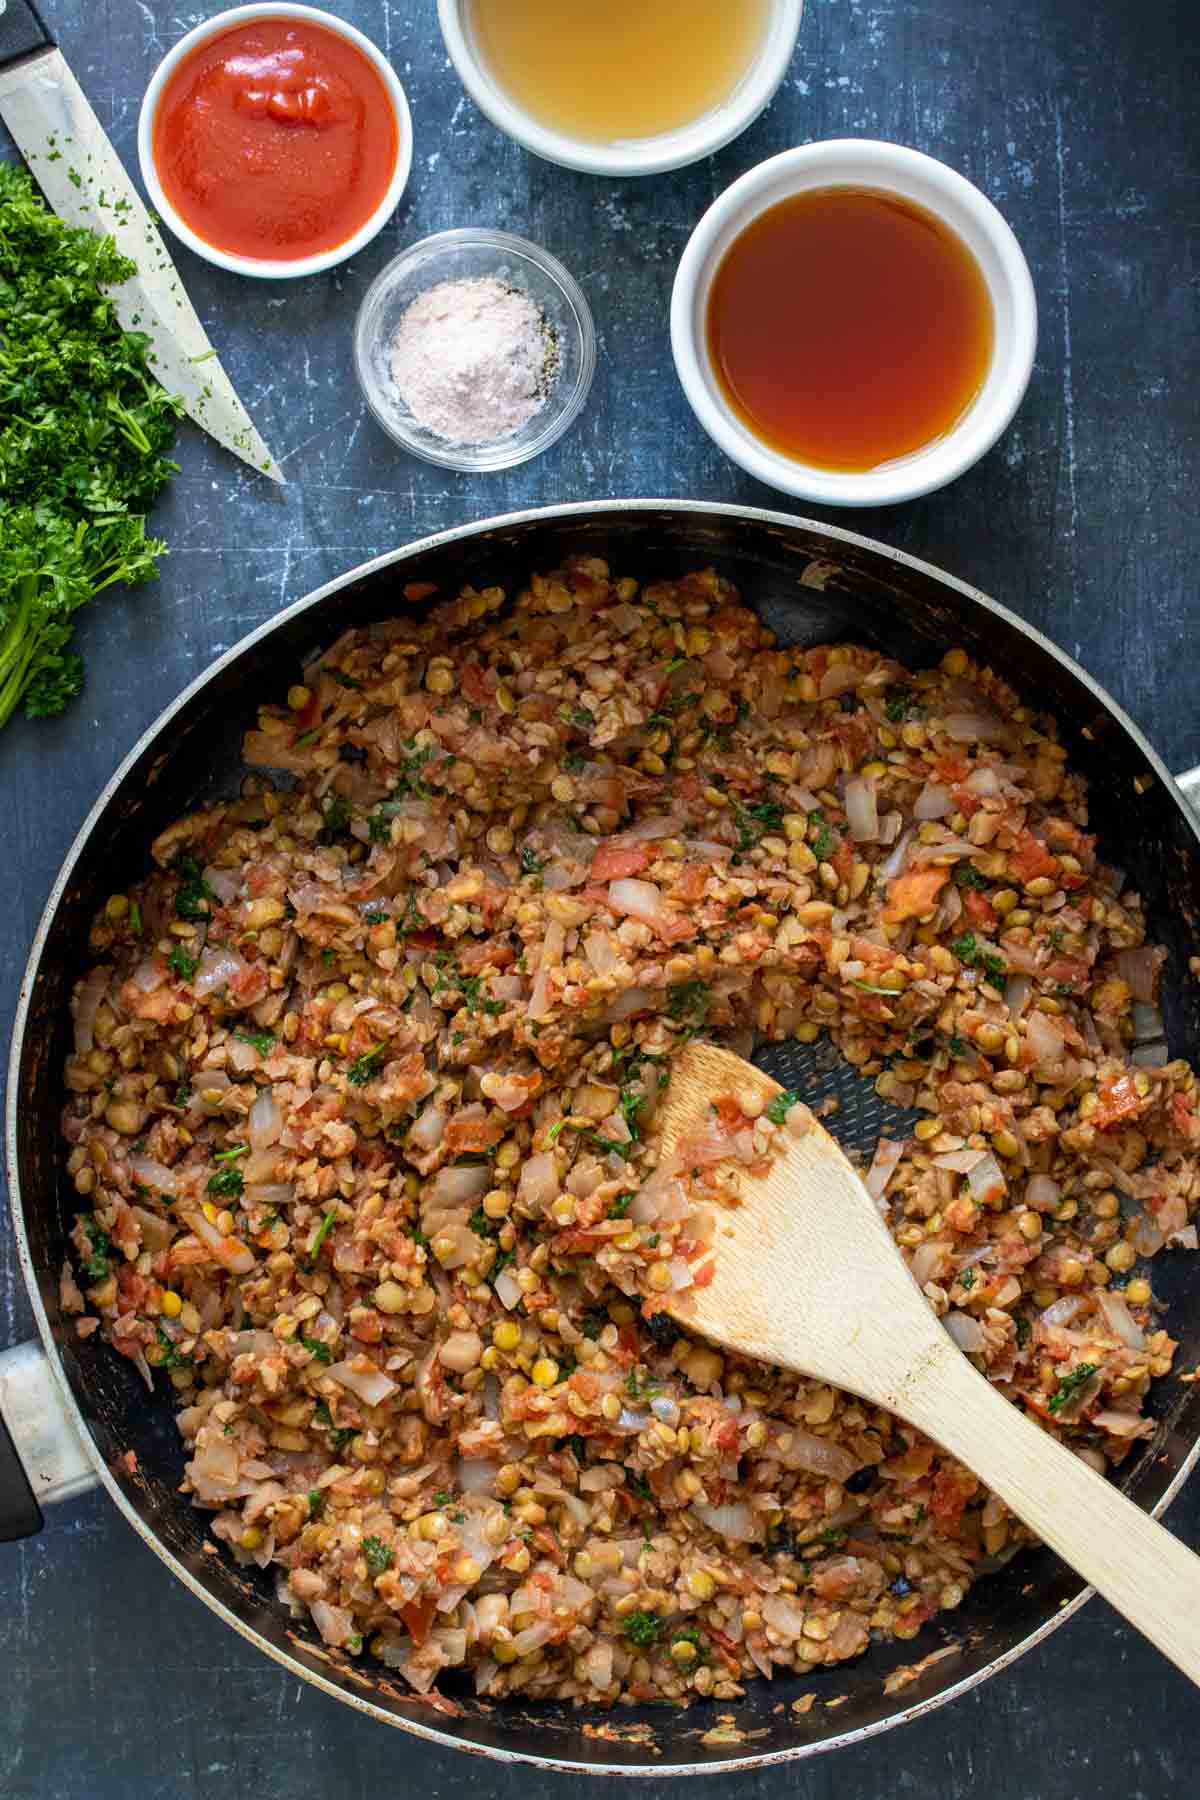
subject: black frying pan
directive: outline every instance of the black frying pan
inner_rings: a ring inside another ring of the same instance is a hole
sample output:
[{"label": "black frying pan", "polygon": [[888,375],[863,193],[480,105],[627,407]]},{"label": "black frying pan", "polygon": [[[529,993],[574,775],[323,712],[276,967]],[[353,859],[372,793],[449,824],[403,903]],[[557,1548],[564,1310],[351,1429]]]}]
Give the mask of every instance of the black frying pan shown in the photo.
[{"label": "black frying pan", "polygon": [[[935,568],[844,530],[777,514],[695,502],[617,501],[539,509],[440,534],[366,564],[297,603],[214,664],[142,737],[92,809],[52,892],[32,950],[13,1037],[8,1098],[8,1166],[19,1249],[50,1365],[92,1465],[123,1513],[174,1573],[226,1621],[295,1673],[368,1713],[451,1747],[595,1772],[665,1774],[754,1766],[814,1753],[883,1730],[951,1697],[1001,1668],[1059,1624],[1086,1596],[1079,1579],[1046,1551],[1028,1553],[1001,1575],[978,1583],[957,1612],[934,1619],[916,1644],[874,1647],[862,1660],[805,1677],[752,1683],[743,1701],[718,1708],[735,1721],[726,1741],[704,1742],[715,1708],[579,1710],[544,1703],[480,1704],[468,1693],[420,1699],[378,1664],[344,1664],[275,1601],[271,1577],[203,1553],[208,1516],[176,1493],[184,1457],[165,1396],[150,1405],[136,1371],[95,1339],[81,1345],[58,1307],[58,1274],[77,1197],[63,1177],[58,1123],[70,993],[83,968],[89,919],[104,899],[146,869],[150,839],[177,815],[239,786],[241,738],[262,699],[282,695],[308,655],[347,628],[402,611],[405,582],[515,586],[580,551],[604,556],[616,570],[646,581],[714,563],[785,641],[860,640],[919,668],[958,644],[1002,673],[1034,707],[1056,714],[1073,763],[1091,779],[1092,817],[1108,861],[1124,868],[1146,898],[1152,938],[1168,948],[1165,1013],[1172,1052],[1200,1062],[1200,985],[1179,977],[1199,937],[1200,832],[1177,786],[1134,724],[1078,666],[1013,614]],[[1140,1505],[1159,1512],[1189,1473],[1200,1447],[1200,1385],[1160,1381],[1150,1399],[1157,1430],[1122,1470],[1121,1483]],[[843,1102],[835,1126],[844,1143],[870,1147],[888,1119],[869,1086],[815,1051],[787,1045],[770,1053],[770,1069],[788,1084],[833,1084]],[[1180,1370],[1200,1363],[1200,1258],[1178,1253],[1155,1262],[1155,1290],[1170,1302]],[[22,1477],[0,1459],[0,1537],[39,1522]],[[947,1646],[953,1649],[898,1692],[884,1691],[889,1672]],[[10,1382],[10,1423],[29,1389],[25,1373]],[[819,1702],[799,1716],[789,1702],[810,1690]]]}]

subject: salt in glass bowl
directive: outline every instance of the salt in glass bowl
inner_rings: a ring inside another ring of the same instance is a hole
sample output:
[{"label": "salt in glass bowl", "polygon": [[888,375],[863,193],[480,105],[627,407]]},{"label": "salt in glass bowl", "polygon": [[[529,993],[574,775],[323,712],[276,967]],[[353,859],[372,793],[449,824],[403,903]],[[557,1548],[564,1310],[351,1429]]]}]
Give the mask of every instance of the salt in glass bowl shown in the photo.
[{"label": "salt in glass bowl", "polygon": [[[388,263],[367,290],[357,317],[354,341],[355,368],[362,391],[374,418],[399,446],[429,462],[468,473],[509,468],[535,457],[561,437],[582,410],[592,382],[596,361],[596,336],[590,308],[576,281],[558,260],[532,242],[512,234],[482,227],[447,230],[419,241]],[[558,365],[546,399],[532,417],[511,434],[485,443],[456,443],[432,432],[415,419],[399,395],[390,367],[391,345],[404,312],[419,295],[442,282],[492,277],[525,294],[539,307],[557,341]]]}]

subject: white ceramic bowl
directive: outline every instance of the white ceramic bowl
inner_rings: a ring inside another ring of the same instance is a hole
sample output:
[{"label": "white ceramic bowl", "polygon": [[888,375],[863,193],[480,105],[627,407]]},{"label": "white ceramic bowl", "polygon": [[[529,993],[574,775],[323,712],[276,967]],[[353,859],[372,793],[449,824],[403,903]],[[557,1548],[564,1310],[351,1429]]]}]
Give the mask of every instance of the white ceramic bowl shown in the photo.
[{"label": "white ceramic bowl", "polygon": [[[677,372],[694,413],[714,441],[744,469],[771,487],[812,502],[841,506],[881,505],[907,500],[942,487],[975,463],[992,445],[1014,416],[1030,378],[1037,341],[1036,299],[1027,263],[1015,236],[994,205],[964,177],[924,153],[889,143],[847,139],[813,143],[781,154],[755,167],[728,188],[705,213],[684,250],[676,275],[671,306],[671,341]],[[956,232],[977,260],[990,294],[994,318],[994,354],[980,392],[950,431],[910,455],[868,471],[842,473],[809,465],[774,450],[753,434],[727,403],[707,352],[706,318],[712,281],[729,246],[756,217],[779,202],[803,191],[847,185],[895,195],[924,207]]]},{"label": "white ceramic bowl", "polygon": [[[376,236],[398,205],[409,177],[413,144],[411,118],[405,92],[392,67],[374,43],[355,27],[320,8],[277,2],[237,6],[215,15],[189,31],[167,52],[151,78],[141,105],[138,128],[138,155],[143,181],[155,209],[174,234],[204,259],[226,269],[253,277],[277,279],[307,276],[330,268],[353,256]],[[222,250],[200,237],[180,216],[163,190],[153,156],[154,115],[166,86],[182,59],[198,46],[235,27],[258,19],[296,19],[318,24],[356,47],[370,62],[383,81],[393,107],[397,133],[397,161],[391,182],[377,208],[352,236],[327,251],[295,259],[254,258]]]},{"label": "white ceramic bowl", "polygon": [[438,0],[438,16],[447,51],[465,88],[481,111],[502,131],[539,157],[574,170],[615,177],[655,174],[690,164],[720,149],[747,128],[771,101],[790,63],[800,25],[804,0],[772,0],[764,41],[754,64],[726,101],[690,125],[643,140],[606,145],[571,137],[543,126],[509,97],[493,78],[475,42],[469,23],[469,0]]}]

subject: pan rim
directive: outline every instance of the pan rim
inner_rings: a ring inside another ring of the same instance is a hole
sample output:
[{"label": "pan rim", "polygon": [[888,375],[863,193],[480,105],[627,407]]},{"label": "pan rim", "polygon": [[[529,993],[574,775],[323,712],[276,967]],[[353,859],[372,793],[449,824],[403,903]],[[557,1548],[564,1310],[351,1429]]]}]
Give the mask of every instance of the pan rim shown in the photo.
[{"label": "pan rim", "polygon": [[[858,532],[797,514],[728,502],[663,497],[572,501],[523,509],[448,528],[386,551],[327,581],[251,630],[198,674],[149,724],[112,773],[74,836],[42,910],[19,989],[11,1039],[5,1107],[5,1153],[12,1231],[37,1330],[64,1408],[101,1483],[123,1517],[172,1574],[228,1626],[290,1674],[372,1718],[452,1751],[574,1774],[630,1777],[738,1773],[789,1763],[864,1742],[949,1704],[1008,1667],[1052,1634],[1093,1596],[1090,1586],[987,1665],[937,1693],[883,1718],[819,1740],[715,1762],[594,1762],[462,1740],[423,1722],[392,1711],[305,1665],[288,1651],[269,1642],[193,1576],[141,1517],[113,1475],[93,1437],[64,1370],[41,1293],[25,1223],[17,1156],[19,1075],[32,996],[45,945],[64,894],[80,858],[129,772],[192,698],[266,637],[338,592],[384,568],[452,544],[520,526],[633,512],[714,516],[787,531],[806,528],[853,548],[869,551],[954,590],[984,612],[1021,631],[1085,687],[1128,736],[1160,781],[1200,848],[1200,823],[1178,790],[1169,769],[1130,716],[1074,658],[1010,608],[934,564]],[[1166,1489],[1149,1511],[1157,1519],[1172,1503],[1200,1459],[1199,1436]]]}]

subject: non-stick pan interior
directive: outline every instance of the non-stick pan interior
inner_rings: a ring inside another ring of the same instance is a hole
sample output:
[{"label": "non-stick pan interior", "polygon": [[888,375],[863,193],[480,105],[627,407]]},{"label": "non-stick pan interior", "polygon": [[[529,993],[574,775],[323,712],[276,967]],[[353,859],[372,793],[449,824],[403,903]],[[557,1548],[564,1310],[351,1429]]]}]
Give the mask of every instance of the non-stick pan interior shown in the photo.
[{"label": "non-stick pan interior", "polygon": [[[119,1486],[144,1526],[211,1600],[273,1649],[357,1699],[465,1746],[598,1768],[708,1767],[802,1752],[894,1721],[982,1673],[1051,1621],[1080,1590],[1080,1582],[1044,1550],[972,1589],[959,1610],[933,1621],[916,1644],[879,1646],[858,1662],[810,1677],[753,1683],[743,1700],[688,1710],[632,1709],[593,1714],[546,1704],[484,1705],[465,1693],[437,1711],[372,1662],[342,1666],[274,1598],[272,1581],[205,1552],[207,1518],[177,1493],[183,1458],[165,1395],[151,1403],[131,1366],[94,1341],[81,1347],[59,1312],[56,1286],[76,1197],[62,1176],[58,1124],[69,993],[82,968],[89,919],[105,897],[145,872],[151,838],[181,812],[239,787],[239,741],[263,698],[280,698],[308,655],[348,628],[405,610],[404,584],[419,579],[453,592],[463,585],[516,587],[575,552],[604,556],[615,572],[647,581],[714,564],[785,642],[860,641],[920,668],[957,643],[1004,675],[1036,711],[1056,714],[1074,763],[1089,776],[1102,851],[1148,898],[1154,938],[1169,949],[1165,1004],[1172,1051],[1195,1058],[1200,1042],[1197,986],[1185,978],[1200,885],[1194,829],[1146,749],[1088,682],[1016,622],[929,568],[816,524],[713,508],[614,503],[610,508],[558,509],[439,539],[359,573],[267,628],[215,671],[143,745],[78,851],[47,931],[28,1005],[19,1075],[19,1170],[24,1222],[44,1304],[81,1410]],[[1154,1408],[1160,1427],[1123,1483],[1145,1506],[1156,1503],[1180,1471],[1200,1430],[1200,1390],[1170,1380],[1157,1385]],[[1200,1258],[1175,1253],[1155,1261],[1155,1290],[1173,1305],[1167,1324],[1181,1341],[1177,1368],[1200,1362]],[[836,1084],[845,1102],[841,1132],[867,1148],[882,1125],[873,1093],[808,1052],[800,1074]],[[895,1669],[947,1647],[952,1650],[894,1694],[884,1690]],[[798,1068],[790,1048],[773,1067],[791,1077]],[[812,1690],[818,1702],[802,1716],[790,1704]]]}]

